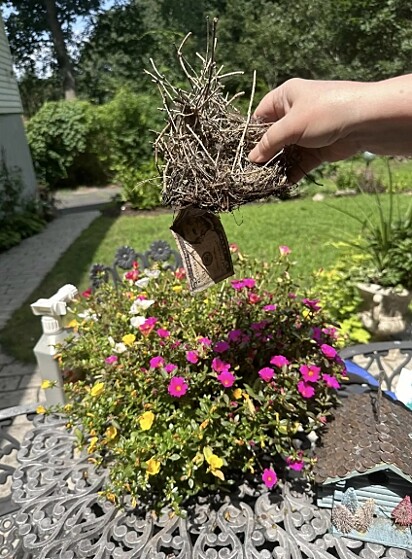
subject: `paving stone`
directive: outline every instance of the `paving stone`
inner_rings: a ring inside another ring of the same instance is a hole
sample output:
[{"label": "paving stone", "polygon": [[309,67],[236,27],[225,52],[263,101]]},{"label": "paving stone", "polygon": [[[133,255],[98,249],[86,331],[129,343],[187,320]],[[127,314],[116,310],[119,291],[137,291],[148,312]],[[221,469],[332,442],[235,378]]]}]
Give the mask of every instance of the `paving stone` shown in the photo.
[{"label": "paving stone", "polygon": [[16,376],[3,376],[5,377],[0,377],[0,392],[8,392],[16,390],[18,388],[21,378],[22,377]]},{"label": "paving stone", "polygon": [[[29,388],[21,390],[16,390],[12,392],[4,393],[6,392],[0,392],[0,409],[4,409],[9,407],[21,405],[35,402],[39,401],[39,389],[33,388]],[[42,401],[46,398],[43,396]]]},{"label": "paving stone", "polygon": [[21,389],[32,387],[40,387],[42,380],[41,376],[35,373],[30,375],[26,375],[19,377],[19,381],[18,388]]},{"label": "paving stone", "polygon": [[31,364],[23,364],[17,361],[13,361],[12,363],[3,366],[0,371],[0,377],[7,376],[13,377],[17,376],[19,377],[25,375],[29,375],[34,374],[37,365]]}]

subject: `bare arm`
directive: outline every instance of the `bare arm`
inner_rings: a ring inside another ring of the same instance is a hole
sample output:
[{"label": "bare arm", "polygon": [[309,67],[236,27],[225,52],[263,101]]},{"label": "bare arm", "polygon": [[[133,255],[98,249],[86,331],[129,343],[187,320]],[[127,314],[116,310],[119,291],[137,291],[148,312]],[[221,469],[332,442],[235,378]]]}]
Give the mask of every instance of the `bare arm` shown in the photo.
[{"label": "bare arm", "polygon": [[261,140],[249,155],[251,161],[258,163],[267,161],[286,145],[294,144],[299,146],[301,159],[298,167],[292,169],[290,177],[291,181],[298,181],[303,175],[324,162],[341,160],[365,150],[381,155],[412,155],[412,74],[371,83],[342,81],[314,81],[295,78],[286,82],[266,95],[259,104],[254,114],[256,118],[273,123]]}]

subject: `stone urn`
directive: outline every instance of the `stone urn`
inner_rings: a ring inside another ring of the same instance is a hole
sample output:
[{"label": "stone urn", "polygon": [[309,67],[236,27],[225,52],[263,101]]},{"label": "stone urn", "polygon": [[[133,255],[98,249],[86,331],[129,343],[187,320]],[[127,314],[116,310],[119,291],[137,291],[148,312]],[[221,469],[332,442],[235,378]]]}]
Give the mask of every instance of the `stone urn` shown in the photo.
[{"label": "stone urn", "polygon": [[362,304],[360,309],[362,322],[365,328],[375,336],[382,339],[399,335],[405,331],[407,326],[407,322],[406,318],[409,304],[412,300],[412,292],[405,289],[399,290],[392,288],[385,288],[377,284],[358,283],[357,287],[362,298]]}]

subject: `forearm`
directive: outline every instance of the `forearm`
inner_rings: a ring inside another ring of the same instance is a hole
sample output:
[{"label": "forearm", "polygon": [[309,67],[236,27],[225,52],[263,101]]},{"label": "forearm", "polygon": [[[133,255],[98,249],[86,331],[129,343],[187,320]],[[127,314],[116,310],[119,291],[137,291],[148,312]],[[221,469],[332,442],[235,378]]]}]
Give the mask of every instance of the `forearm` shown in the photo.
[{"label": "forearm", "polygon": [[350,135],[358,142],[359,151],[367,150],[380,155],[412,155],[412,74],[373,83],[365,83],[360,90],[359,102],[354,106],[353,118]]}]

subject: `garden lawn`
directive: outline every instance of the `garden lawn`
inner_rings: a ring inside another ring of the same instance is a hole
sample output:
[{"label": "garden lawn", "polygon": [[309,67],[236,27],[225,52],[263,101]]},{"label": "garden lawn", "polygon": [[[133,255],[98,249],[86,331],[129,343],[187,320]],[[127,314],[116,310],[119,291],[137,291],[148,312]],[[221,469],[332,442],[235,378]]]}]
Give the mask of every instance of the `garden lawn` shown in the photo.
[{"label": "garden lawn", "polygon": [[[373,211],[373,196],[362,196],[331,199],[327,202],[314,202],[308,199],[283,202],[249,205],[222,217],[229,243],[236,243],[243,253],[269,262],[278,252],[279,245],[288,245],[296,262],[296,271],[305,285],[310,285],[312,271],[334,264],[340,252],[334,244],[357,236],[362,228],[356,220],[347,217],[332,207],[343,209],[361,217]],[[41,297],[49,297],[65,283],[72,283],[82,290],[88,287],[88,274],[91,263],[111,264],[117,247],[128,244],[137,250],[147,249],[153,240],[164,239],[174,246],[174,241],[169,230],[173,217],[171,213],[154,213],[150,215],[123,216],[116,218],[101,216],[88,228],[61,258],[39,287],[19,310],[15,312],[6,326],[0,333],[0,343],[6,351],[20,360],[29,362],[34,360],[32,350],[41,332],[40,319],[32,315],[29,304]],[[400,208],[405,210],[411,200],[410,196],[400,195],[396,198]],[[384,208],[387,201],[384,195]]]}]

